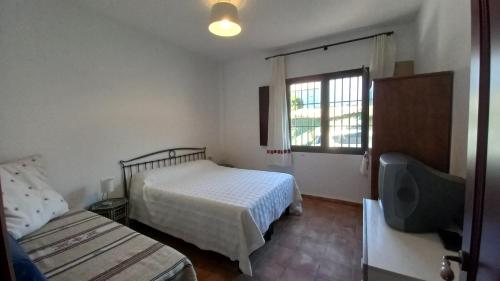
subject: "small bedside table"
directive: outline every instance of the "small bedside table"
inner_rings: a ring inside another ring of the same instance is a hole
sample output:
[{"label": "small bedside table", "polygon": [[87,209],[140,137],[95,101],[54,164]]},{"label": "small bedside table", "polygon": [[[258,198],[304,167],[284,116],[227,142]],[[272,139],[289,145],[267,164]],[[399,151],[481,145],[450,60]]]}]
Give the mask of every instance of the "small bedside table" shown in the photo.
[{"label": "small bedside table", "polygon": [[[129,221],[128,214],[128,200],[125,198],[113,198],[111,199],[97,202],[93,204],[89,208],[89,210],[112,220],[118,222],[122,223],[128,226]],[[104,204],[104,202],[111,202],[111,204]]]}]

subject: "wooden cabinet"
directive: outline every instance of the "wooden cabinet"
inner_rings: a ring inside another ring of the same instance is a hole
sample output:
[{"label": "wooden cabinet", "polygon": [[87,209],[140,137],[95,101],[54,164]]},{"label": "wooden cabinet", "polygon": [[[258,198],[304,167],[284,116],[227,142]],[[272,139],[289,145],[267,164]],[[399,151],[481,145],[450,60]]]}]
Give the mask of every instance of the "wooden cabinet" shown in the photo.
[{"label": "wooden cabinet", "polygon": [[400,152],[411,156],[434,168],[444,172],[449,172],[452,102],[453,72],[439,72],[403,77],[394,77],[374,80],[373,99],[373,129],[371,159],[371,199],[378,199],[378,181],[379,159],[380,155],[387,152]]}]

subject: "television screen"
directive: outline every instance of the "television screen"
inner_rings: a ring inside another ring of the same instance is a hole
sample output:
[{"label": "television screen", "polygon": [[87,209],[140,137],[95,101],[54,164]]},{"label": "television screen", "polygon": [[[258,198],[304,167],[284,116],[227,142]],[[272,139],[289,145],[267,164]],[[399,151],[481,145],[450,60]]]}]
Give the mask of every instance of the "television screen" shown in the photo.
[{"label": "television screen", "polygon": [[465,193],[465,179],[438,171],[409,156],[399,153],[387,153],[380,156],[379,181],[379,193],[385,219],[388,225],[396,229],[407,232],[434,232],[438,230],[447,228],[452,222],[457,221],[461,223],[463,219],[463,213]]}]

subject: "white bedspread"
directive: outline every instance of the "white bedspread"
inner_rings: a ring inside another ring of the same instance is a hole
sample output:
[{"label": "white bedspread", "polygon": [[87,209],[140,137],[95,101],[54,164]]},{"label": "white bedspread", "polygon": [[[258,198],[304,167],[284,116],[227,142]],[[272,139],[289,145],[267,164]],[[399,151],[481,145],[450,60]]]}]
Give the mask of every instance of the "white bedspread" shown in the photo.
[{"label": "white bedspread", "polygon": [[239,266],[243,273],[252,275],[249,255],[265,243],[263,235],[273,221],[279,218],[288,205],[292,214],[302,213],[301,196],[293,177],[289,174],[221,167],[208,160],[199,160],[175,166],[142,172],[133,176],[130,190],[131,210],[130,217],[157,229],[191,243],[203,249],[215,251],[239,262]]}]

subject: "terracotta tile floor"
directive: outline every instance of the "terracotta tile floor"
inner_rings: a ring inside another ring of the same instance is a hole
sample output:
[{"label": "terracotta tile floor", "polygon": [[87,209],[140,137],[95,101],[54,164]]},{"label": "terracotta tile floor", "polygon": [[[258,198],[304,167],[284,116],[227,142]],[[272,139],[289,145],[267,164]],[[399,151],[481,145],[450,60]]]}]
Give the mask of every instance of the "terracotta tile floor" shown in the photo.
[{"label": "terracotta tile floor", "polygon": [[133,225],[136,230],[175,248],[186,255],[193,262],[199,281],[226,280],[247,280],[266,281],[270,280],[311,281],[342,281],[361,280],[361,267],[360,263],[362,248],[362,212],[360,207],[349,206],[316,199],[304,198],[303,206],[304,210],[303,216],[284,216],[276,222],[274,233],[270,241],[251,255],[254,277],[249,277],[241,274],[238,269],[238,264],[219,254],[209,251],[201,250],[195,246],[142,225]]}]

